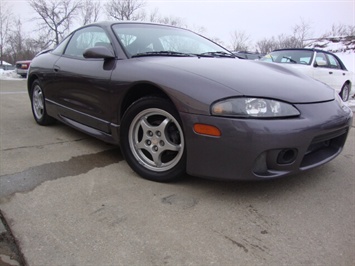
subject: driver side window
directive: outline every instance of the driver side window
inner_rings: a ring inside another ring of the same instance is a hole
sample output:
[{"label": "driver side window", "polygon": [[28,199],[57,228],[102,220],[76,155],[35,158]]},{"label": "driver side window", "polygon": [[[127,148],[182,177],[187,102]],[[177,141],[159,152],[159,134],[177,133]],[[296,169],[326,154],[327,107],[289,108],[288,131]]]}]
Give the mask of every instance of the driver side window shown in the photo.
[{"label": "driver side window", "polygon": [[104,30],[99,27],[95,26],[91,26],[77,31],[75,32],[68,45],[64,53],[64,54],[72,57],[83,58],[83,54],[86,49],[91,48],[95,46],[105,46],[112,50],[112,47],[109,39]]}]

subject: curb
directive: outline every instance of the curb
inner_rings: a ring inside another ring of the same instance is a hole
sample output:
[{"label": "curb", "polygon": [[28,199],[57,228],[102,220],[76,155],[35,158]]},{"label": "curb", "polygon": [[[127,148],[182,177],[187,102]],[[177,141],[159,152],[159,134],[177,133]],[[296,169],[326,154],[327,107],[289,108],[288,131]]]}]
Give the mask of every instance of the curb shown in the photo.
[{"label": "curb", "polygon": [[28,265],[26,264],[21,252],[20,251],[16,242],[15,238],[14,238],[9,226],[7,224],[5,219],[0,210],[0,265],[3,266],[24,266]]}]

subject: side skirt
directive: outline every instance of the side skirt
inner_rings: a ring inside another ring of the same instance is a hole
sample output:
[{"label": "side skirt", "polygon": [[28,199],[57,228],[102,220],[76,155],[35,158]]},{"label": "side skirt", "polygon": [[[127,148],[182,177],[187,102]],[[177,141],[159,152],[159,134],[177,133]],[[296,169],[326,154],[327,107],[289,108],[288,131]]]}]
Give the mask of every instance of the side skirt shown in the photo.
[{"label": "side skirt", "polygon": [[[90,116],[90,120],[95,120],[107,126],[103,127],[108,129],[107,132],[93,127],[89,125],[81,123],[75,120],[68,117],[65,113],[72,113],[76,111],[67,108],[63,106],[57,104],[51,101],[46,99],[46,108],[48,115],[67,125],[80,131],[91,136],[99,139],[110,144],[119,145],[119,125],[114,124],[91,117]],[[76,114],[82,116],[87,116],[84,114],[76,112]]]}]

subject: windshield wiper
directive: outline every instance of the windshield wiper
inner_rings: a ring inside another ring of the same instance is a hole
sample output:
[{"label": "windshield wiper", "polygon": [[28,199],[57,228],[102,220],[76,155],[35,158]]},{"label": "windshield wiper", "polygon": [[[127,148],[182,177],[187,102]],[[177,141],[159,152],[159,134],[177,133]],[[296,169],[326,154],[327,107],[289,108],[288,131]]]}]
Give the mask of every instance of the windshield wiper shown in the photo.
[{"label": "windshield wiper", "polygon": [[195,56],[200,57],[222,57],[235,58],[235,55],[225,52],[221,51],[209,52],[199,53],[201,54],[186,53],[171,51],[148,51],[150,52],[146,52],[138,53],[134,55],[132,55],[132,58],[136,57],[153,56],[168,56],[187,57]]},{"label": "windshield wiper", "polygon": [[283,56],[283,58],[288,60],[292,63],[298,64],[296,63],[298,62],[294,60],[289,57],[285,56]]},{"label": "windshield wiper", "polygon": [[236,56],[230,53],[225,52],[221,51],[217,51],[213,52],[205,52],[200,54],[196,54],[196,56],[205,57],[222,57],[235,58]]},{"label": "windshield wiper", "polygon": [[136,57],[153,56],[172,56],[185,57],[196,56],[193,54],[186,53],[171,51],[148,51],[150,52],[146,52],[138,53],[134,55],[132,55],[132,58]]}]

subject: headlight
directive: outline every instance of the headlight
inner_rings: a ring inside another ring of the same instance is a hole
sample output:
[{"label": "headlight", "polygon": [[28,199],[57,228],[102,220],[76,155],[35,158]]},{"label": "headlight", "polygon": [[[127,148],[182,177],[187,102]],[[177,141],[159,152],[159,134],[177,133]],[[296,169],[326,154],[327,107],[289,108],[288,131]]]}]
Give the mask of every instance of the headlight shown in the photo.
[{"label": "headlight", "polygon": [[273,118],[288,117],[292,117],[300,115],[300,113],[295,107],[290,104],[276,100],[261,98],[239,97],[241,98],[232,98],[224,100],[219,101],[215,103],[211,106],[211,111],[212,115],[221,116],[241,117],[246,118]]}]

